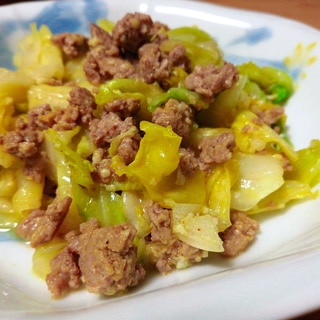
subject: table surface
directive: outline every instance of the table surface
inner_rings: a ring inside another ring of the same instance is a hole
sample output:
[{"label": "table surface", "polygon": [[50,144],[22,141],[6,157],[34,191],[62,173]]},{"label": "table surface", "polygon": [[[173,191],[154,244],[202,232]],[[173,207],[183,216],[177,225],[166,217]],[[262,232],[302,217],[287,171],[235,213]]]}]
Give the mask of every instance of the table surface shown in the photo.
[{"label": "table surface", "polygon": [[288,18],[297,20],[312,26],[320,30],[320,21],[319,17],[320,9],[320,0],[267,0],[263,1],[259,0],[204,0],[207,2],[231,7],[264,12],[270,13],[282,16]]},{"label": "table surface", "polygon": [[[263,1],[257,0],[201,0],[209,3],[222,5],[230,7],[256,11],[265,12],[282,16],[287,18],[294,19],[309,25],[315,28],[320,29],[320,20],[319,16],[320,10],[320,0],[267,0]],[[313,320],[320,319],[320,310],[295,318],[294,320]],[[0,1],[0,6],[10,3],[19,2],[25,2],[23,1]]]}]

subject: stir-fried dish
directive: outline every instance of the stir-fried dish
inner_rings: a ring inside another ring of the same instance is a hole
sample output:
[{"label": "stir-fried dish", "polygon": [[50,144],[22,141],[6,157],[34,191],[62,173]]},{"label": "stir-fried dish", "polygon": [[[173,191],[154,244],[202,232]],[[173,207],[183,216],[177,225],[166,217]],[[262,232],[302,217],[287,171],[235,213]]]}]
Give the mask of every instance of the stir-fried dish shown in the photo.
[{"label": "stir-fried dish", "polygon": [[294,91],[293,81],[285,71],[269,66],[259,66],[251,62],[236,66],[226,61],[215,40],[206,32],[196,27],[182,27],[173,29],[145,14],[129,13],[115,23],[104,19],[90,25],[90,36],[68,33],[53,35],[47,26],[31,25],[31,33],[23,38],[14,57],[15,71],[0,68],[0,222],[2,227],[10,228],[34,249],[33,271],[45,280],[53,298],[60,298],[70,291],[83,288],[93,293],[109,295],[119,294],[143,282],[149,270],[156,269],[162,274],[200,262],[212,252],[233,258],[245,250],[258,233],[260,227],[253,214],[284,208],[295,199],[313,199],[316,195],[313,189],[320,179],[320,141],[315,139],[304,149],[295,151],[286,134],[286,118],[284,106]]}]

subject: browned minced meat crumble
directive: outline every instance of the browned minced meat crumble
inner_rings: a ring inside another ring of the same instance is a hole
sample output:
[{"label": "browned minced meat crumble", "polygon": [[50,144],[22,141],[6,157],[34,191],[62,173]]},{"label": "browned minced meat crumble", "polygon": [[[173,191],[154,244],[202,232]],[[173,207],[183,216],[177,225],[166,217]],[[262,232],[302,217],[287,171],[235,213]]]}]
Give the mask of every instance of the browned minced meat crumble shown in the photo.
[{"label": "browned minced meat crumble", "polygon": [[[129,13],[117,22],[111,34],[92,23],[90,27],[91,34],[89,38],[77,34],[65,33],[52,36],[52,41],[60,47],[66,59],[85,58],[84,71],[88,80],[96,86],[114,78],[137,78],[149,83],[157,82],[165,88],[169,77],[174,67],[180,67],[188,73],[185,83],[186,88],[193,90],[208,99],[213,99],[215,95],[232,86],[239,79],[236,67],[226,62],[221,66],[196,66],[192,72],[184,46],[178,45],[168,53],[161,51],[161,43],[168,39],[164,31],[169,29],[166,25],[154,21],[147,15],[139,13]],[[42,150],[43,130],[50,128],[59,131],[72,129],[79,125],[85,128],[95,147],[91,160],[94,170],[92,177],[98,183],[108,183],[115,180],[121,181],[123,177],[117,176],[110,166],[111,158],[107,151],[113,139],[120,135],[124,137],[119,144],[117,153],[127,165],[134,160],[142,135],[135,115],[141,110],[140,100],[130,99],[117,99],[104,105],[99,117],[95,116],[96,105],[93,93],[86,89],[73,84],[68,84],[72,87],[69,98],[69,106],[64,109],[53,108],[48,104],[41,105],[29,111],[26,117],[17,121],[15,128],[0,137],[0,141],[5,151],[25,161],[25,175],[36,181],[45,181],[51,191],[45,172],[47,156]],[[53,298],[59,298],[69,291],[85,286],[89,292],[111,295],[120,293],[140,283],[145,277],[146,271],[144,265],[139,261],[134,240],[137,231],[129,222],[113,226],[101,227],[94,218],[81,224],[79,231],[73,231],[64,235],[68,245],[51,262],[51,273],[47,275],[46,281]],[[208,256],[208,252],[193,247],[177,239],[171,229],[171,210],[151,201],[143,208],[151,223],[151,232],[145,239],[146,251],[150,261],[163,275],[175,268],[184,267],[200,261]],[[70,197],[61,198],[55,196],[53,202],[45,208],[33,209],[17,228],[18,235],[30,241],[31,246],[35,247],[49,242],[57,235],[72,202]],[[191,175],[198,169],[206,171],[213,164],[228,161],[235,146],[235,138],[231,132],[224,132],[217,136],[204,138],[197,149],[182,144],[180,150],[180,170],[186,176]],[[188,136],[194,124],[197,107],[170,98],[165,104],[159,107],[153,112],[150,121],[162,126],[171,126],[173,130],[185,140]],[[221,234],[226,256],[235,256],[247,247],[259,229],[257,222],[240,212],[231,213],[232,226]],[[272,114],[265,116],[270,123]]]}]

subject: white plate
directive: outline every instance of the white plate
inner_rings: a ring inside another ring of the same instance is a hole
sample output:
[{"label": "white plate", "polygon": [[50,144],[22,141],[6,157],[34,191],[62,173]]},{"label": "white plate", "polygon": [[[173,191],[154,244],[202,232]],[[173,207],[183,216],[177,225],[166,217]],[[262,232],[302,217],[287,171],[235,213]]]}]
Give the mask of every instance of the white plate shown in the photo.
[{"label": "white plate", "polygon": [[[261,231],[249,250],[236,259],[224,260],[213,255],[210,259],[189,269],[175,272],[167,276],[151,275],[139,288],[120,298],[100,298],[95,295],[84,292],[75,293],[60,301],[52,301],[45,284],[31,274],[31,259],[32,251],[21,242],[14,241],[5,233],[0,234],[0,319],[88,319],[92,317],[96,319],[179,319],[274,319],[287,318],[320,307],[320,200],[315,200],[297,205],[283,212],[259,216]],[[284,67],[283,61],[285,57],[296,55],[290,71],[298,82],[298,90],[287,106],[291,137],[297,148],[306,147],[312,138],[320,138],[320,113],[319,102],[320,62],[307,63],[320,56],[320,47],[311,45],[320,41],[320,32],[305,25],[278,17],[253,12],[234,10],[198,2],[177,0],[100,0],[21,3],[17,5],[0,7],[0,66],[10,66],[10,58],[19,37],[25,34],[31,21],[48,24],[54,33],[66,31],[88,33],[88,22],[102,17],[117,20],[127,12],[140,11],[150,14],[154,20],[159,20],[173,27],[196,24],[214,36],[225,53],[226,59],[235,63],[252,60],[258,63]]]}]

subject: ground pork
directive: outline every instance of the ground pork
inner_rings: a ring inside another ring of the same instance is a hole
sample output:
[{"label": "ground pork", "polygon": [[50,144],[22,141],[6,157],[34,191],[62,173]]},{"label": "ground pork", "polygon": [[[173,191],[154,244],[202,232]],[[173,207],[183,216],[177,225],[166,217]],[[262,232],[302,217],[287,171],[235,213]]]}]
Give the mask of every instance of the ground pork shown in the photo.
[{"label": "ground pork", "polygon": [[179,135],[184,138],[188,137],[189,134],[192,128],[194,115],[192,109],[189,105],[184,102],[173,99],[169,99],[163,107],[158,107],[152,114],[152,122],[162,126],[166,127],[170,125],[173,131]]},{"label": "ground pork", "polygon": [[112,36],[107,32],[95,24],[91,23],[90,24],[90,36],[89,43],[90,49],[96,48],[101,49],[103,49],[106,56],[118,57],[120,56],[120,52],[118,48],[113,40]]},{"label": "ground pork", "polygon": [[154,43],[148,43],[139,48],[139,76],[147,83],[151,83],[156,81],[160,81],[169,77],[172,69],[170,62],[167,55],[162,52],[159,45]]},{"label": "ground pork", "polygon": [[95,99],[92,93],[87,89],[82,87],[76,86],[75,85],[70,92],[69,97],[69,108],[78,110],[78,116],[81,124],[84,124],[85,126],[89,125],[93,117],[93,113],[97,106],[95,102]]},{"label": "ground pork", "polygon": [[196,155],[195,151],[191,148],[180,148],[179,153],[180,158],[179,167],[183,175],[188,176],[192,176],[195,172],[195,171],[199,169],[199,160],[196,156]]},{"label": "ground pork", "polygon": [[122,138],[116,153],[122,158],[123,162],[127,165],[131,163],[134,160],[140,145],[141,136],[137,133],[132,136],[127,136]]},{"label": "ground pork", "polygon": [[157,81],[165,84],[164,80],[170,77],[173,67],[179,67],[185,70],[189,69],[190,62],[186,54],[186,49],[181,45],[176,46],[168,53],[163,52],[159,44],[153,43],[147,43],[139,48],[139,76],[147,83],[151,83]]},{"label": "ground pork", "polygon": [[199,146],[200,153],[199,157],[200,163],[200,169],[204,170],[208,169],[211,164],[215,163],[219,164],[227,161],[231,159],[232,155],[232,150],[235,146],[235,138],[233,132],[224,132],[214,137],[205,137],[200,141]]},{"label": "ground pork", "polygon": [[54,130],[59,131],[71,130],[73,129],[77,126],[79,117],[79,110],[69,105],[68,107],[63,109],[59,108],[55,109],[53,112],[55,115],[55,123],[52,127]]},{"label": "ground pork", "polygon": [[77,58],[87,52],[88,48],[88,38],[80,34],[75,34],[67,32],[66,33],[58,34],[52,36],[52,42],[59,47],[66,56],[70,58]]},{"label": "ground pork", "polygon": [[63,296],[71,290],[75,290],[81,287],[82,283],[81,278],[81,273],[80,269],[78,265],[78,255],[71,252],[67,247],[60,253],[50,261],[51,272],[46,276],[46,283],[48,288],[51,293],[52,298],[57,299]]},{"label": "ground pork", "polygon": [[172,67],[178,67],[188,72],[190,71],[191,64],[186,52],[186,48],[182,45],[176,45],[168,54],[168,58]]},{"label": "ground pork", "polygon": [[166,245],[172,237],[171,226],[171,214],[170,210],[163,208],[158,204],[151,201],[143,208],[147,213],[150,219],[152,227],[151,232],[151,241],[158,241]]},{"label": "ground pork", "polygon": [[52,110],[50,105],[48,104],[43,104],[39,106],[32,109],[28,111],[28,121],[31,127],[41,129],[39,130],[44,130],[50,128],[52,128],[56,123],[56,115]]},{"label": "ground pork", "polygon": [[44,182],[46,175],[45,169],[48,162],[48,160],[47,156],[45,152],[39,152],[36,156],[27,158],[25,162],[24,170],[23,171],[24,175],[30,178],[34,181],[40,183]]},{"label": "ground pork", "polygon": [[57,196],[52,203],[48,206],[46,210],[38,209],[32,210],[22,222],[18,226],[16,230],[17,234],[22,238],[27,239],[30,243],[31,247],[37,247],[37,246],[51,241],[54,236],[57,232],[63,221],[68,211],[72,201],[71,197],[65,197],[61,200]]},{"label": "ground pork", "polygon": [[117,225],[100,228],[96,220],[92,219],[80,226],[81,233],[78,237],[79,245],[79,266],[82,273],[82,277],[87,289],[89,292],[100,293],[110,295],[125,291],[129,287],[135,286],[143,280],[145,276],[145,271],[141,265],[137,262],[137,249],[133,243],[136,232],[135,228],[130,223],[125,223]]},{"label": "ground pork", "polygon": [[113,181],[123,181],[125,177],[123,176],[118,176],[111,167],[111,158],[109,157],[107,152],[105,148],[98,148],[93,152],[92,159],[92,164],[94,168],[92,175],[93,178],[96,182],[101,183],[109,184]]},{"label": "ground pork", "polygon": [[252,242],[256,235],[259,229],[259,225],[257,221],[249,217],[243,212],[231,212],[231,221],[232,225],[220,234],[220,236],[223,242],[224,252],[221,254],[228,257],[234,257],[247,248],[251,241]]},{"label": "ground pork", "polygon": [[134,65],[128,60],[122,58],[105,56],[105,52],[95,51],[90,51],[90,53],[88,54],[86,62],[84,66],[84,70],[89,81],[96,85],[100,84],[112,79],[117,78],[132,78],[136,77],[136,69]]},{"label": "ground pork", "polygon": [[121,98],[113,100],[112,101],[104,105],[104,109],[107,113],[112,112],[117,113],[122,120],[123,120],[128,117],[133,116],[134,116],[140,111],[141,107],[141,101],[137,99],[132,98],[128,98],[124,99]]},{"label": "ground pork", "polygon": [[185,85],[188,89],[196,91],[198,93],[203,95],[208,98],[213,98],[217,94],[221,92],[226,89],[230,88],[238,79],[238,72],[236,67],[230,63],[226,62],[220,67],[211,64],[204,66],[197,65],[194,69],[192,73],[187,76],[185,80]]},{"label": "ground pork", "polygon": [[93,117],[93,111],[96,109],[96,105],[94,97],[88,89],[77,86],[73,86],[69,94],[69,105],[65,108],[60,108],[52,109],[49,104],[44,104],[32,109],[28,113],[29,126],[43,130],[50,128],[52,128],[58,131],[70,130],[81,124],[87,127],[90,123]]},{"label": "ground pork", "polygon": [[93,119],[90,125],[90,136],[94,144],[95,144],[99,147],[105,146],[106,144],[110,144],[113,139],[117,136],[127,131],[134,126],[132,117],[128,117],[124,120],[121,119],[118,114],[113,112],[108,112],[110,113],[105,112],[100,119]]},{"label": "ground pork", "polygon": [[[83,68],[88,80],[92,83],[96,85],[100,84],[113,77],[118,75],[122,77],[126,75],[130,75],[134,71],[130,63],[127,63],[120,58],[120,51],[114,42],[112,36],[101,28],[94,24],[90,24],[90,28],[91,36],[89,40],[89,45],[90,49],[86,57],[85,63]],[[129,68],[125,68],[126,65]],[[107,68],[110,67],[110,70]]]},{"label": "ground pork", "polygon": [[112,31],[112,35],[118,47],[125,51],[132,53],[137,53],[139,47],[145,43],[149,42],[152,35],[153,27],[153,22],[150,16],[146,14],[138,13],[127,13],[122,19],[117,22]]},{"label": "ground pork", "polygon": [[89,45],[90,49],[87,55],[84,65],[84,70],[88,80],[93,84],[98,85],[114,78],[140,78],[149,83],[156,81],[161,81],[169,77],[172,69],[175,66],[182,68],[189,66],[189,60],[186,55],[186,51],[183,46],[178,45],[167,54],[160,50],[160,44],[168,38],[167,34],[163,32],[169,28],[165,25],[158,22],[154,23],[149,15],[138,13],[129,13],[117,22],[110,34],[97,26],[92,24],[90,28],[91,32],[91,36],[89,40]]},{"label": "ground pork", "polygon": [[39,149],[44,137],[42,132],[35,128],[30,126],[30,125],[19,117],[16,124],[15,130],[9,131],[4,135],[0,137],[0,142],[3,146],[4,151],[8,153],[16,156],[20,158],[26,158],[35,156],[39,151]]},{"label": "ground pork", "polygon": [[80,233],[70,232],[67,236],[68,243],[65,249],[52,260],[51,265],[51,273],[46,277],[46,281],[53,298],[60,298],[68,291],[79,288],[83,282],[89,292],[108,295],[112,295],[123,292],[144,280],[145,276],[145,271],[141,264],[137,262],[137,249],[133,243],[136,232],[135,228],[129,223],[125,223],[113,226],[101,227],[96,219],[91,219],[80,225]]}]

